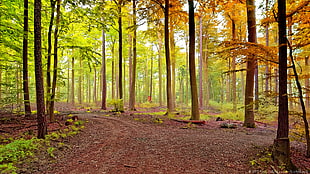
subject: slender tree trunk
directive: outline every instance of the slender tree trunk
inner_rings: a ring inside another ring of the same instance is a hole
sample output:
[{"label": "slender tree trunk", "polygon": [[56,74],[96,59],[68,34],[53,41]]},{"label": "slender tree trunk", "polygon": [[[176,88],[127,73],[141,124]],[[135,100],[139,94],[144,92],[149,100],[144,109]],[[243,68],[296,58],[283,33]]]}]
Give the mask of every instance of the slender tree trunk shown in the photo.
[{"label": "slender tree trunk", "polygon": [[202,34],[203,30],[202,21],[202,16],[199,16],[199,54],[200,52],[199,57],[199,105],[200,109],[203,109],[203,32]]},{"label": "slender tree trunk", "polygon": [[67,103],[69,103],[70,99],[70,93],[71,95],[70,90],[70,64],[68,59],[67,68]]},{"label": "slender tree trunk", "polygon": [[[269,86],[270,73],[269,68],[269,62],[266,62],[265,75],[265,93],[268,94],[270,93]],[[265,41],[267,48],[269,45],[269,24],[267,24],[265,28]],[[269,8],[268,9],[269,0],[266,0],[266,12],[267,12]]]},{"label": "slender tree trunk", "polygon": [[[237,89],[236,84],[237,86],[236,81],[236,71],[235,73],[236,67],[236,57],[234,56],[232,56],[232,63],[231,61],[232,69],[232,94],[233,108],[233,112],[236,112],[237,110],[237,100],[236,87]],[[235,41],[237,39],[236,34],[236,27],[235,20],[232,19],[232,40]]]},{"label": "slender tree trunk", "polygon": [[[275,77],[274,81],[275,85],[275,86],[274,90],[276,94],[277,92],[278,90],[279,92],[279,85],[278,80],[279,82],[279,75],[278,77],[279,71],[276,67],[274,71]],[[275,105],[278,105],[279,101],[279,98],[276,96],[274,101]]]},{"label": "slender tree trunk", "polygon": [[93,90],[93,102],[96,103],[97,101],[97,70],[95,66],[94,68],[94,76],[93,85],[94,83]]},{"label": "slender tree trunk", "polygon": [[47,88],[46,86],[47,92],[46,90],[47,96],[46,106],[47,110],[47,114],[50,115],[50,110],[49,112],[50,107],[51,85],[51,65],[52,47],[52,30],[54,18],[55,10],[56,0],[50,0],[51,8],[51,14],[49,26],[48,33],[48,40],[47,57],[47,69],[46,80]]},{"label": "slender tree trunk", "polygon": [[158,65],[159,81],[159,103],[161,107],[163,105],[162,96],[162,67],[161,69],[162,65],[162,55],[161,57],[162,53],[161,55],[162,47],[162,37],[160,32],[158,32],[158,48],[159,46],[158,55],[159,55],[158,58]]},{"label": "slender tree trunk", "polygon": [[281,84],[281,88],[279,88],[279,98],[278,121],[278,126],[276,139],[274,141],[272,156],[275,162],[276,162],[280,165],[284,165],[288,170],[292,165],[290,158],[290,144],[288,136],[289,132],[288,108],[287,84],[287,50],[286,27],[286,0],[278,0],[278,11],[279,45],[279,84]]},{"label": "slender tree trunk", "polygon": [[[187,105],[188,103],[190,94],[189,89],[189,80],[190,82],[189,77],[189,75],[186,74],[185,80],[186,80],[185,84],[186,83],[185,87],[186,85],[186,90],[185,94],[186,92],[185,99]],[[187,59],[189,56],[189,41],[190,40],[186,39],[186,44],[185,42],[186,48],[186,70],[189,71],[189,60]]]},{"label": "slender tree trunk", "polygon": [[205,93],[204,91],[205,96],[204,99],[205,103],[205,107],[208,107],[209,105],[210,92],[209,90],[210,88],[209,85],[210,84],[209,81],[208,73],[209,75],[208,66],[208,56],[209,58],[208,53],[208,37],[206,34],[205,41],[205,49],[203,51],[204,58],[203,59],[203,71],[204,79],[203,83],[204,85],[204,89]]},{"label": "slender tree trunk", "polygon": [[45,113],[44,96],[43,76],[42,69],[42,56],[41,49],[42,51],[41,38],[41,0],[35,0],[34,5],[34,47],[35,67],[36,91],[37,112],[38,132],[38,136],[36,136],[40,139],[44,139],[46,134],[47,134],[47,122]]},{"label": "slender tree trunk", "polygon": [[196,82],[195,63],[195,28],[194,9],[194,4],[193,0],[188,0],[189,8],[189,42],[190,40],[189,47],[189,64],[190,80],[192,104],[191,109],[191,119],[194,120],[199,120],[200,118],[199,112],[198,97],[197,86]]},{"label": "slender tree trunk", "polygon": [[82,70],[83,72],[82,59],[81,57],[79,60],[79,70],[78,85],[78,93],[77,97],[78,95],[78,100],[79,104],[82,104],[82,93],[83,95],[82,90],[82,82],[83,84],[82,79],[83,74]]},{"label": "slender tree trunk", "polygon": [[75,58],[73,57],[72,56],[71,69],[72,67],[71,74],[71,103],[74,104],[75,100],[75,88],[74,90],[75,82],[74,84],[75,80],[74,67],[75,62]]},{"label": "slender tree trunk", "polygon": [[112,65],[112,85],[111,83],[112,89],[111,91],[112,95],[112,99],[113,99],[117,98],[115,96],[115,73],[116,75],[115,66],[115,51],[114,47],[115,43],[115,40],[112,40],[111,52],[112,56],[112,60],[111,65],[112,63],[111,67]]},{"label": "slender tree trunk", "polygon": [[107,109],[106,104],[107,89],[106,74],[106,53],[105,49],[106,45],[105,38],[105,32],[106,31],[102,30],[102,68],[101,66],[102,85],[101,102],[101,108],[102,110],[106,110]]},{"label": "slender tree trunk", "polygon": [[134,28],[132,41],[133,51],[132,49],[133,54],[132,61],[131,81],[130,88],[130,92],[129,109],[132,111],[137,110],[135,109],[136,95],[136,68],[137,60],[136,62],[137,56],[136,43],[137,31],[136,14],[136,0],[133,0],[133,22]]},{"label": "slender tree trunk", "polygon": [[[31,114],[30,99],[29,94],[29,90],[28,71],[28,33],[29,29],[28,20],[28,0],[24,0],[24,26],[23,45],[23,84],[24,100],[24,104],[25,116],[30,116]],[[1,88],[0,86],[0,90],[1,92]],[[0,77],[1,78],[1,74]],[[0,80],[1,83],[1,79]]]},{"label": "slender tree trunk", "polygon": [[87,98],[89,104],[91,101],[92,96],[91,95],[91,78],[90,74],[91,73],[87,74],[88,81],[87,85],[88,83],[88,91],[87,89],[88,96],[88,100]]},{"label": "slender tree trunk", "polygon": [[53,122],[55,121],[54,109],[56,90],[57,81],[58,69],[58,35],[60,20],[60,8],[61,0],[57,0],[57,12],[56,21],[56,25],[54,33],[54,60],[53,75],[52,88],[52,92],[50,98],[50,103],[49,107],[50,115],[50,121]]},{"label": "slender tree trunk", "polygon": [[[305,90],[306,98],[306,108],[309,109],[310,107],[310,88],[309,77],[305,79],[305,84],[306,92]],[[310,71],[309,66],[309,57],[307,56],[305,57],[305,61],[306,71],[309,76],[309,69]]]},{"label": "slender tree trunk", "polygon": [[165,48],[166,64],[167,82],[166,86],[167,96],[167,115],[174,111],[173,104],[172,94],[171,83],[171,69],[170,56],[169,39],[169,5],[169,0],[165,0],[165,13],[164,11],[165,19],[165,40]]},{"label": "slender tree trunk", "polygon": [[153,59],[151,56],[151,63],[150,78],[150,85],[149,88],[150,86],[149,93],[149,102],[152,102],[153,86]]},{"label": "slender tree trunk", "polygon": [[302,87],[300,83],[298,74],[296,68],[295,62],[293,56],[293,49],[291,45],[289,43],[290,56],[289,56],[291,59],[293,72],[294,74],[296,84],[298,91],[298,98],[299,98],[302,111],[302,118],[304,122],[305,135],[306,141],[307,146],[306,155],[309,159],[310,156],[310,141],[309,128],[309,124],[307,118],[306,107],[304,102],[303,97]]},{"label": "slender tree trunk", "polygon": [[[240,72],[241,80],[241,96],[240,94],[241,101],[244,102],[244,100],[242,100],[242,99],[246,98],[243,96],[245,93],[245,84],[244,80],[245,82],[244,77],[244,72],[242,71]],[[241,68],[244,68],[245,65],[243,64],[241,64]]]},{"label": "slender tree trunk", "polygon": [[122,52],[123,48],[122,41],[122,6],[123,2],[124,1],[120,0],[118,5],[119,5],[118,9],[119,15],[118,19],[119,31],[119,64],[118,69],[119,73],[118,81],[118,85],[119,99],[121,99],[121,108],[117,108],[120,109],[118,110],[122,112],[124,111],[123,104],[124,103],[123,98],[123,85],[122,81],[123,69],[122,64],[123,66],[122,60],[123,62]]},{"label": "slender tree trunk", "polygon": [[254,80],[255,86],[254,91],[255,91],[254,95],[255,93],[254,98],[255,106],[255,110],[258,110],[259,108],[259,80],[258,73],[259,75],[258,69],[258,65],[256,60],[254,75]]},{"label": "slender tree trunk", "polygon": [[[253,54],[247,57],[247,70],[246,79],[245,100],[245,119],[243,127],[244,126],[249,128],[253,128],[255,127],[254,114],[253,99],[254,79],[255,70],[256,62],[254,52]],[[253,43],[257,43],[256,30],[255,6],[255,0],[246,0],[247,12],[247,16],[248,36],[248,41]]]},{"label": "slender tree trunk", "polygon": [[226,76],[227,76],[226,83],[226,102],[229,103],[231,102],[231,92],[230,88],[231,90],[230,86],[231,82],[231,77],[230,73],[231,69],[231,63],[230,58],[229,56],[227,60],[228,62],[228,72]]},{"label": "slender tree trunk", "polygon": [[173,107],[172,105],[173,111],[175,111],[176,105],[176,87],[175,89],[176,76],[175,72],[176,62],[175,43],[174,34],[174,28],[173,24],[170,24],[170,28],[169,32],[170,36],[170,50],[171,56],[170,54],[171,66],[171,87],[172,101]]}]

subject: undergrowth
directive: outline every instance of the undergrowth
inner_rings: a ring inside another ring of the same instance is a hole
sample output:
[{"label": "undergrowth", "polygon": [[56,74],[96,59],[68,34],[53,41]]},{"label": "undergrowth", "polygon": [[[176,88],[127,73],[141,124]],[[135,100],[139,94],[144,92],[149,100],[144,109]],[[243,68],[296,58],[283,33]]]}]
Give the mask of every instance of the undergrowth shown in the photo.
[{"label": "undergrowth", "polygon": [[16,173],[17,168],[13,165],[17,162],[24,158],[33,156],[36,149],[37,150],[40,146],[40,141],[35,138],[27,140],[23,139],[16,140],[8,144],[4,145],[0,145],[0,167],[1,173]]},{"label": "undergrowth", "polygon": [[38,139],[34,137],[30,139],[26,139],[22,138],[16,139],[15,140],[11,139],[10,143],[6,144],[0,144],[0,173],[10,173],[15,174],[18,170],[17,164],[21,163],[28,158],[28,159],[33,158],[40,152],[45,151],[50,157],[55,158],[54,154],[56,150],[60,149],[66,146],[65,144],[60,141],[70,136],[76,135],[80,130],[84,128],[84,121],[79,120],[74,122],[66,128],[62,130],[55,132],[49,133],[51,134],[46,135],[45,139]]}]

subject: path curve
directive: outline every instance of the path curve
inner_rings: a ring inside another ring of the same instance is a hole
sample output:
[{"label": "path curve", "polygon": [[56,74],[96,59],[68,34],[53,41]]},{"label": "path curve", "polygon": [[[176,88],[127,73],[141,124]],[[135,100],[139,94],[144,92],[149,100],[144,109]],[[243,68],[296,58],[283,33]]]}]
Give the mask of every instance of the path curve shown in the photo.
[{"label": "path curve", "polygon": [[184,174],[234,173],[249,173],[249,164],[250,158],[258,152],[258,147],[271,145],[274,137],[274,132],[270,131],[250,131],[250,133],[244,129],[180,129],[180,127],[170,126],[166,126],[135,121],[124,117],[106,117],[99,113],[91,113],[78,116],[81,118],[89,120],[84,130],[74,138],[70,140],[71,147],[63,152],[63,154],[58,154],[58,158],[57,162],[48,166],[44,166],[39,173],[47,173],[70,174],[94,174],[98,173],[117,174],[153,174],[175,174],[180,173]]}]

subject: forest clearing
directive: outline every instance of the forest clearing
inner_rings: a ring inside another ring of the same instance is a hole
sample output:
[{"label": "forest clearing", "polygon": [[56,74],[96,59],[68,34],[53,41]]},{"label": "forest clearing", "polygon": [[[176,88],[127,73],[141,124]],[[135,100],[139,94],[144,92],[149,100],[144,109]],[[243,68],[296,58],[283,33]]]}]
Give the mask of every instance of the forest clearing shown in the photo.
[{"label": "forest clearing", "polygon": [[[208,118],[204,124],[191,124],[178,122],[164,115],[165,108],[154,107],[137,109],[140,111],[129,111],[125,113],[117,113],[87,108],[74,108],[67,104],[63,103],[56,105],[70,110],[60,110],[56,116],[59,121],[48,125],[49,133],[44,144],[34,150],[34,155],[21,158],[15,163],[17,173],[49,173],[58,174],[97,173],[172,173],[237,173],[269,173],[284,172],[283,168],[277,166],[271,159],[271,148],[276,131],[276,126],[274,122],[264,123],[259,121],[256,128],[248,128],[242,127],[242,120],[229,120],[218,110],[211,110],[206,114]],[[35,137],[36,133],[35,117],[1,116],[1,141],[19,139],[29,140]],[[310,160],[305,157],[305,144],[297,140],[292,142],[292,161],[297,165],[299,173],[308,173],[310,169]],[[83,124],[66,124],[67,120],[75,116],[79,118],[74,122],[83,121]],[[183,113],[173,118],[180,120],[188,118],[189,114]],[[220,128],[226,124],[234,124],[235,128]],[[70,129],[71,125],[84,126],[80,129]],[[3,173],[11,173],[10,170]]]},{"label": "forest clearing", "polygon": [[309,113],[310,109],[310,73],[309,69],[310,0],[86,0],[1,0],[0,8],[0,173],[224,173],[309,173],[310,145]]}]

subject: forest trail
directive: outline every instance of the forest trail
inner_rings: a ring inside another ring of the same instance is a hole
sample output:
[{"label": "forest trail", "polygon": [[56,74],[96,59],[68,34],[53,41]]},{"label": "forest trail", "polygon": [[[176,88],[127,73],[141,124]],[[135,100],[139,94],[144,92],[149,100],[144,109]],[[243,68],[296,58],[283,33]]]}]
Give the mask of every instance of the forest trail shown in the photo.
[{"label": "forest trail", "polygon": [[89,120],[82,132],[69,140],[70,147],[57,154],[57,162],[47,165],[41,166],[38,173],[79,174],[83,173],[88,174],[105,173],[109,174],[160,173],[180,173],[184,174],[189,173],[193,174],[210,173],[249,173],[251,157],[255,156],[262,147],[271,145],[275,136],[274,131],[270,130],[259,130],[231,129],[209,128],[202,129],[198,128],[186,129],[180,129],[180,126],[171,126],[163,124],[146,123],[123,117],[112,116],[108,117],[100,113],[79,114],[80,118]]}]

